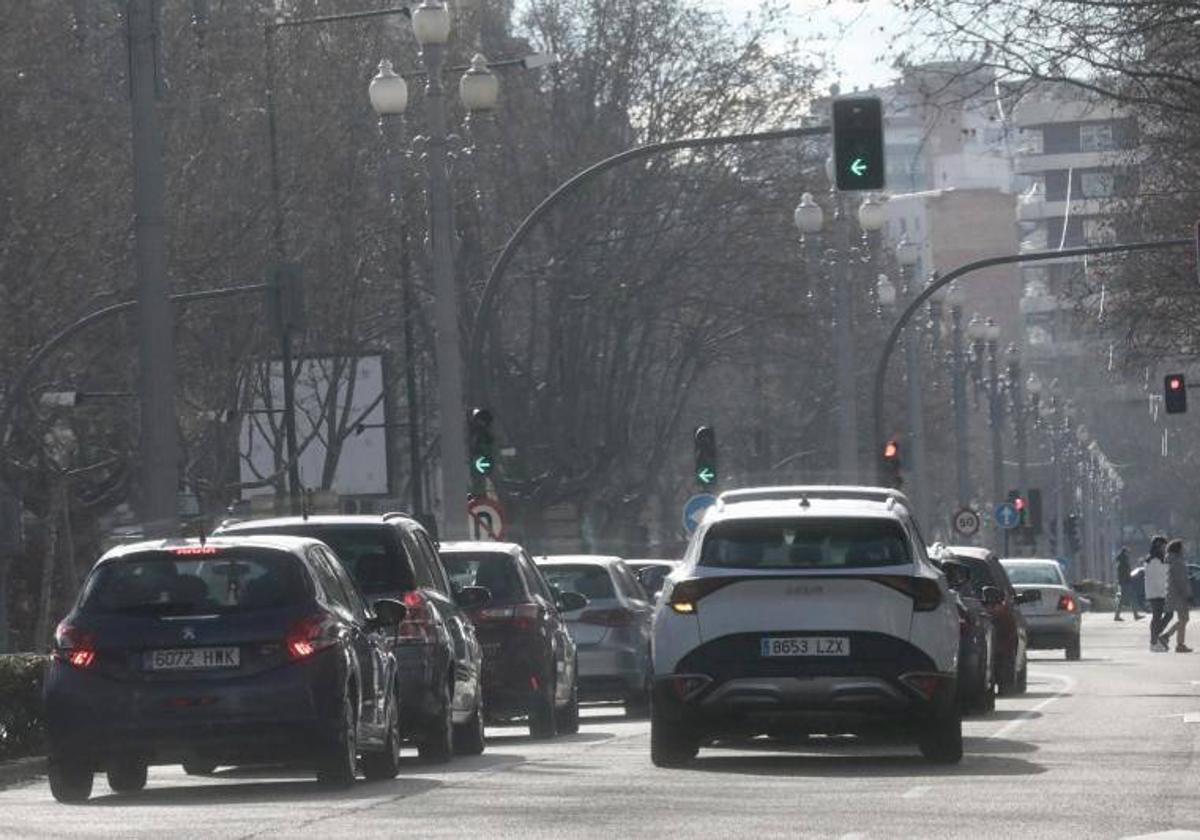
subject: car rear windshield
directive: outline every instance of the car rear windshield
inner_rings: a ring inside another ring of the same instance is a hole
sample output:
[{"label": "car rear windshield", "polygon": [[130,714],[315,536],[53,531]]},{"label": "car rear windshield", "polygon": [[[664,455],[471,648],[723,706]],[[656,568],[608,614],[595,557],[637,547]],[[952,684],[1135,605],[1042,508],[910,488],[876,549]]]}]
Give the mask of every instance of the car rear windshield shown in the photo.
[{"label": "car rear windshield", "polygon": [[1045,563],[1047,564],[1020,564],[1006,565],[1005,567],[1011,583],[1015,585],[1036,585],[1059,586],[1064,582],[1060,569],[1057,564]]},{"label": "car rear windshield", "polygon": [[717,523],[707,531],[701,552],[700,565],[709,567],[779,569],[816,568],[827,569],[880,567],[911,563],[911,556],[904,530],[892,520],[861,518],[813,519],[781,518],[774,519],[734,520]]},{"label": "car rear windshield", "polygon": [[134,554],[102,564],[89,579],[81,604],[81,611],[94,614],[182,615],[238,612],[300,605],[312,599],[311,585],[299,559],[284,552],[233,549],[216,551],[212,554],[177,554],[170,552],[150,552]]},{"label": "car rear windshield", "polygon": [[440,558],[455,588],[474,586],[487,588],[491,594],[491,602],[496,604],[523,602],[528,599],[513,557],[505,552],[443,552]]},{"label": "car rear windshield", "polygon": [[608,571],[604,566],[588,564],[565,564],[543,565],[539,564],[539,568],[550,585],[560,592],[578,592],[591,600],[604,599],[613,599],[617,597],[613,583]]},{"label": "car rear windshield", "polygon": [[999,586],[992,578],[992,572],[985,560],[975,558],[953,557],[946,561],[947,564],[955,564],[965,568],[968,574],[971,588],[977,592],[986,586]]},{"label": "car rear windshield", "polygon": [[384,593],[406,592],[414,588],[413,576],[407,556],[392,535],[388,526],[369,526],[357,525],[335,526],[297,523],[284,526],[265,527],[261,529],[238,529],[237,534],[268,534],[302,536],[319,540],[329,546],[352,576],[362,593],[369,596]]}]

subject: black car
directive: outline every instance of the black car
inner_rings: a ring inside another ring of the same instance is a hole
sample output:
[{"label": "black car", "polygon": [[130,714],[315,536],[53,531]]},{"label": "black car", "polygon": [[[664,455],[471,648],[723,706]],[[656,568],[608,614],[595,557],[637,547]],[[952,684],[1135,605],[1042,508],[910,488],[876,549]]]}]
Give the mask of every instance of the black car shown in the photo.
[{"label": "black car", "polygon": [[483,688],[488,720],[502,724],[525,718],[533,737],[551,737],[557,733],[577,733],[579,726],[578,667],[575,644],[559,611],[579,610],[588,603],[579,593],[555,593],[520,545],[489,542],[457,542],[440,544],[441,557],[454,585],[462,592],[476,586],[488,590],[488,602],[470,611],[484,651]]},{"label": "black car", "polygon": [[633,571],[638,580],[652,599],[656,599],[663,587],[667,576],[681,565],[681,561],[650,559],[625,560],[626,565]]},{"label": "black car", "polygon": [[966,711],[990,711],[995,708],[996,688],[994,663],[995,647],[995,632],[992,617],[987,608],[1002,601],[1001,591],[991,586],[976,588],[972,583],[970,571],[960,560],[946,559],[941,564],[949,586],[956,595],[960,629],[960,643],[957,692],[960,706]]},{"label": "black car", "polygon": [[1000,592],[1001,598],[998,602],[985,604],[993,620],[994,628],[994,668],[998,690],[1001,695],[1021,694],[1026,692],[1028,631],[1026,620],[1021,610],[1021,603],[1027,603],[1031,596],[1017,592],[1012,585],[1004,568],[997,556],[986,548],[966,546],[951,546],[943,549],[943,561],[951,557],[966,567],[970,574],[972,586],[978,593],[986,587],[993,587]]},{"label": "black car", "polygon": [[453,754],[480,754],[484,749],[484,726],[481,685],[482,653],[472,622],[460,603],[481,596],[479,592],[462,593],[458,601],[431,538],[419,522],[403,513],[379,516],[357,515],[276,518],[222,525],[217,534],[286,534],[316,538],[333,549],[364,594],[372,598],[391,597],[405,604],[408,612],[395,639],[395,656],[398,664],[404,739],[415,742],[421,759],[432,764],[448,761]]},{"label": "black car", "polygon": [[331,787],[352,784],[358,763],[368,779],[394,778],[398,769],[400,739],[395,662],[388,637],[406,616],[403,604],[381,599],[368,608],[343,567],[326,547],[315,540],[240,537],[197,541],[157,541],[132,544],[109,551],[92,569],[73,609],[58,626],[44,692],[51,792],[61,802],[80,802],[90,797],[95,771],[106,770],[110,788],[118,794],[142,789],[147,781],[147,766],[174,763],[207,770],[221,764],[312,760],[319,781]]}]

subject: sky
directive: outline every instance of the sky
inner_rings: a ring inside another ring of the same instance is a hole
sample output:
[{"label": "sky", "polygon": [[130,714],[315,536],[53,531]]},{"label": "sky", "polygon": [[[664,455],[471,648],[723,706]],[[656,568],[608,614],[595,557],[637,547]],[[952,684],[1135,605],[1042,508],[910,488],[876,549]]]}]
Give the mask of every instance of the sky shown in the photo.
[{"label": "sky", "polygon": [[[902,27],[903,15],[890,0],[790,0],[792,34],[811,46],[815,53],[830,55],[835,65],[825,83],[840,82],[843,92],[890,82],[894,76],[886,60],[880,60],[887,46]],[[760,0],[707,0],[706,5],[725,14],[734,20],[759,8]]]}]

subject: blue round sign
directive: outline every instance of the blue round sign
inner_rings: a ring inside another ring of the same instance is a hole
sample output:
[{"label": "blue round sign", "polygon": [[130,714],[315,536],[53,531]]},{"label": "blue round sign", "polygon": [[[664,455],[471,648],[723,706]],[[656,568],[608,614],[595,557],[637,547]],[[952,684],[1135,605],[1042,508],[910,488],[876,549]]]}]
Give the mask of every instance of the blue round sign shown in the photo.
[{"label": "blue round sign", "polygon": [[1018,526],[1020,522],[1020,515],[1016,508],[1013,504],[1006,502],[997,506],[994,513],[994,517],[998,526],[1005,529],[1012,529]]},{"label": "blue round sign", "polygon": [[716,503],[716,497],[711,494],[698,494],[691,497],[685,504],[683,510],[683,526],[689,535],[696,531],[703,517],[705,511]]}]

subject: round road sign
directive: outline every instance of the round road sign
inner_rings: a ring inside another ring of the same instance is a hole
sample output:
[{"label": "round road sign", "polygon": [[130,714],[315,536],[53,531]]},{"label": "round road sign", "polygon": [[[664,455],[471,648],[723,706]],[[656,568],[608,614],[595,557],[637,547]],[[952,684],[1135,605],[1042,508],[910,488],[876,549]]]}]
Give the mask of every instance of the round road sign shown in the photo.
[{"label": "round road sign", "polygon": [[977,533],[981,525],[981,520],[979,514],[970,509],[964,508],[955,513],[953,520],[953,528],[955,532],[961,536],[967,537],[972,536]]},{"label": "round road sign", "polygon": [[472,499],[468,505],[468,511],[471,527],[476,533],[485,538],[499,541],[504,537],[505,525],[503,509],[499,501],[494,498],[485,496]]}]

